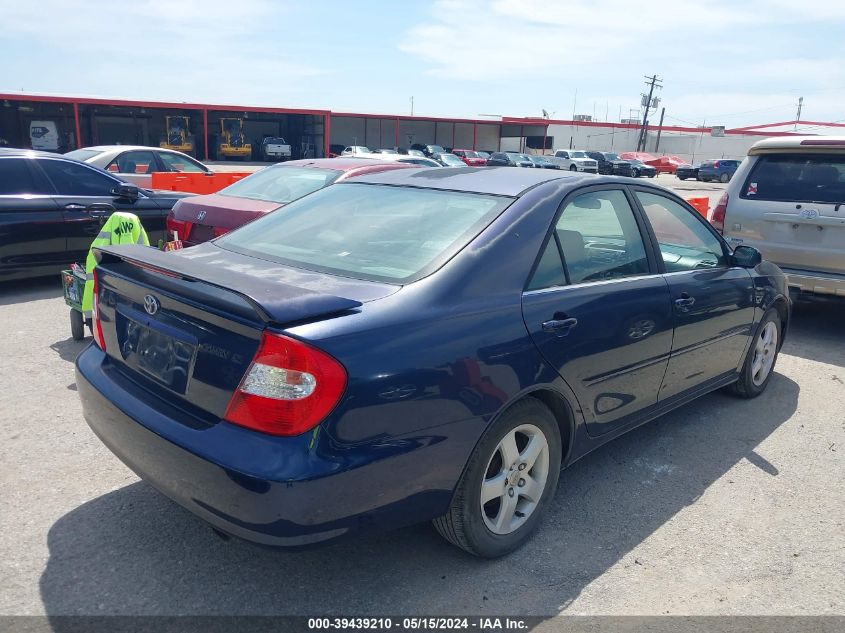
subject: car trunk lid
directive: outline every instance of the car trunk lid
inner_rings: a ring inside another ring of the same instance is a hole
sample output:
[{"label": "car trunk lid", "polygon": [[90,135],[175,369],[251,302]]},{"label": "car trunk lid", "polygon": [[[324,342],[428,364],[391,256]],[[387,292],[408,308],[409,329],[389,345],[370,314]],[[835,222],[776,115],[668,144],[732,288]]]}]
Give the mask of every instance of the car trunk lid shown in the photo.
[{"label": "car trunk lid", "polygon": [[97,248],[98,303],[105,350],[114,369],[148,390],[176,403],[198,420],[211,425],[219,421],[258,349],[262,332],[269,327],[280,329],[292,324],[342,315],[362,306],[358,300],[310,289],[270,276],[261,276],[234,266],[215,265],[206,258],[197,260],[138,246]]}]

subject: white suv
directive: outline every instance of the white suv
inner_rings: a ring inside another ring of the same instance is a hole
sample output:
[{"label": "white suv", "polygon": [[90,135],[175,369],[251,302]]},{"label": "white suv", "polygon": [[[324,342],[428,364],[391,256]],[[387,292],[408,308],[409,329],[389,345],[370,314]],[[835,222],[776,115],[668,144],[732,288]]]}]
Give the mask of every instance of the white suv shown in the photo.
[{"label": "white suv", "polygon": [[584,151],[576,150],[555,150],[554,156],[548,158],[563,169],[567,169],[571,171],[578,171],[592,173],[598,173],[598,165],[597,161],[589,157]]},{"label": "white suv", "polygon": [[793,292],[845,299],[845,137],[821,136],[794,136],[764,139],[754,144],[732,179],[725,193],[713,211],[710,220],[733,247],[742,244],[757,248],[765,259],[777,264],[788,275],[790,288]]}]

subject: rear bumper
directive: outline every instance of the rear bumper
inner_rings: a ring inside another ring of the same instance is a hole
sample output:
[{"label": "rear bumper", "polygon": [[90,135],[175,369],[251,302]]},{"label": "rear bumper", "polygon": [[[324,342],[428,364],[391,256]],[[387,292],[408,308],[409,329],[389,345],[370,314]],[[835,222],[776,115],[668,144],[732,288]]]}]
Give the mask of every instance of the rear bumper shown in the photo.
[{"label": "rear bumper", "polygon": [[333,442],[316,432],[294,437],[272,437],[223,422],[210,426],[187,425],[176,409],[164,411],[163,402],[137,387],[117,370],[97,347],[90,345],[76,360],[76,380],[86,422],[100,439],[127,466],[162,493],[221,531],[254,542],[275,547],[300,547],[331,540],[362,528],[388,529],[423,521],[442,515],[449,505],[455,481],[441,481],[439,486],[418,478],[422,463],[430,473],[432,460],[443,459],[436,444],[404,441],[401,453],[357,455],[354,449],[330,454],[325,448]]},{"label": "rear bumper", "polygon": [[824,273],[790,268],[778,265],[787,276],[790,290],[795,291],[845,299],[845,275],[839,275],[831,273]]}]

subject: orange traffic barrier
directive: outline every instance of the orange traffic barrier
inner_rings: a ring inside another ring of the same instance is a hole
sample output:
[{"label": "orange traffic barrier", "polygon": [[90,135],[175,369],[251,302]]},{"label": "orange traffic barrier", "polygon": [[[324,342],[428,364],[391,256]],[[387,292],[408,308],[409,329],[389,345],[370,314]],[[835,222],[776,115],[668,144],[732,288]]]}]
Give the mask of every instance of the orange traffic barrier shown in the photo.
[{"label": "orange traffic barrier", "polygon": [[203,194],[214,193],[227,186],[251,174],[253,172],[227,172],[210,174],[196,173],[164,172],[154,172],[152,176],[152,188],[166,190]]},{"label": "orange traffic barrier", "polygon": [[709,209],[709,197],[694,197],[692,198],[687,198],[686,201],[698,211],[703,217],[707,218]]}]

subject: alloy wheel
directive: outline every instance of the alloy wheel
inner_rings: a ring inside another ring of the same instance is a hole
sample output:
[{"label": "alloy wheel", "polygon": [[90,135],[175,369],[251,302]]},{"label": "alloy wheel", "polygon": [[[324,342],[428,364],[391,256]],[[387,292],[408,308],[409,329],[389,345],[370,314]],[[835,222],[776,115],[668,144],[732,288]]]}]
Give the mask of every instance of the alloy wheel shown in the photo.
[{"label": "alloy wheel", "polygon": [[777,350],[778,340],[778,332],[776,324],[770,321],[765,324],[756,344],[751,369],[752,381],[756,387],[763,384],[771,371],[773,366]]},{"label": "alloy wheel", "polygon": [[498,444],[487,465],[481,487],[481,509],[486,527],[493,533],[503,535],[511,533],[520,528],[528,519],[537,507],[544,491],[549,473],[549,445],[546,437],[541,429],[531,424],[523,424],[509,431]]}]

